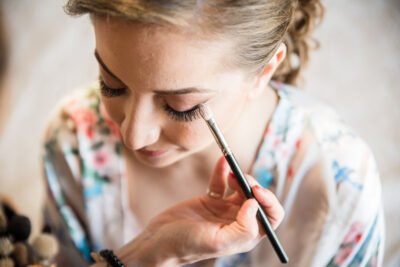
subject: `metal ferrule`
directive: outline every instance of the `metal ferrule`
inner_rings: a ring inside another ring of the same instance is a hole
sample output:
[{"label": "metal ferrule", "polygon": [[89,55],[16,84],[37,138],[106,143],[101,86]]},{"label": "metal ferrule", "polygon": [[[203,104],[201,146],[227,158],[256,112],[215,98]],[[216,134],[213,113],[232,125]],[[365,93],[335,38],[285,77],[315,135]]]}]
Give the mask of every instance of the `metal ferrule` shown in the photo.
[{"label": "metal ferrule", "polygon": [[209,128],[210,128],[213,135],[224,156],[225,156],[232,153],[223,135],[218,126],[213,118],[209,119],[211,120],[207,120],[207,124]]}]

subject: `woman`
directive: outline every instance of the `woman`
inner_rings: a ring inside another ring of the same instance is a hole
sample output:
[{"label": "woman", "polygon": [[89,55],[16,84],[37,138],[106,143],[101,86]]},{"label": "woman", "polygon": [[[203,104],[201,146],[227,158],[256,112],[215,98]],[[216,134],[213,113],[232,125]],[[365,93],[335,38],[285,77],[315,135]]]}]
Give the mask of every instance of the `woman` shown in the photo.
[{"label": "woman", "polygon": [[288,85],[295,83],[307,59],[311,32],[323,12],[319,1],[262,0],[258,1],[126,1],[70,0],[65,9],[72,15],[91,14],[96,38],[95,56],[100,68],[99,83],[77,92],[63,101],[49,124],[46,137],[45,171],[50,188],[49,221],[65,244],[65,249],[73,252],[76,248],[89,260],[89,252],[107,248],[115,250],[116,256],[128,266],[172,266],[190,264],[201,266],[275,266],[279,264],[277,257],[267,241],[260,242],[264,235],[255,221],[255,202],[244,198],[229,170],[204,122],[199,117],[198,104],[206,103],[213,111],[243,169],[248,173],[256,198],[265,209],[275,229],[280,223],[284,215],[279,203],[269,190],[275,193],[285,210],[286,217],[277,233],[290,259],[290,266],[319,266],[376,265],[381,261],[383,236],[379,178],[373,157],[365,143],[343,124],[331,110],[314,102]]}]

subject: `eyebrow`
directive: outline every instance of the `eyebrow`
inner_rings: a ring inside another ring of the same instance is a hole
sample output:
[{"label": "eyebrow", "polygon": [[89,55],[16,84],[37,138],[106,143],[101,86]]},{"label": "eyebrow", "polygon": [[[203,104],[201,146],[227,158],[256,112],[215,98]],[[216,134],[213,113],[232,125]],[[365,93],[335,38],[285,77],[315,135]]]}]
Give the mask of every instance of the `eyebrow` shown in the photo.
[{"label": "eyebrow", "polygon": [[[191,87],[187,87],[189,88],[173,89],[157,90],[153,90],[153,92],[157,93],[157,94],[165,96],[178,95],[196,93],[216,93],[216,90],[209,89],[205,88]],[[102,59],[97,51],[95,49],[94,54],[96,59],[103,69],[111,76],[119,82],[123,83],[107,66]]]}]

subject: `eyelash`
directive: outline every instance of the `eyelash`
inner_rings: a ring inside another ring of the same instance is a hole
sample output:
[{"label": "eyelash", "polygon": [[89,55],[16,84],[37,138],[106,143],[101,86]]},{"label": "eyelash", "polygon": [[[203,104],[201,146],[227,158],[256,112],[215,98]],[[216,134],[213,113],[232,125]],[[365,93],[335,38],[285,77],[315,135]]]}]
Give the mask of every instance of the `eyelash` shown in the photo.
[{"label": "eyelash", "polygon": [[[190,109],[186,111],[177,111],[173,109],[168,105],[164,103],[163,108],[164,110],[167,114],[169,116],[173,119],[177,121],[188,122],[190,122],[197,119],[201,116],[199,108],[199,106],[197,105]],[[126,93],[126,88],[111,88],[106,85],[103,80],[100,80],[100,90],[101,94],[105,97],[117,97],[122,95]]]},{"label": "eyelash", "polygon": [[163,107],[164,111],[173,119],[177,121],[190,122],[199,118],[200,117],[201,117],[199,106],[197,105],[189,110],[180,112],[173,109],[169,106],[165,104]]},{"label": "eyelash", "polygon": [[117,97],[123,95],[125,92],[126,94],[126,88],[111,88],[106,85],[103,80],[100,79],[100,90],[101,94],[105,97]]}]

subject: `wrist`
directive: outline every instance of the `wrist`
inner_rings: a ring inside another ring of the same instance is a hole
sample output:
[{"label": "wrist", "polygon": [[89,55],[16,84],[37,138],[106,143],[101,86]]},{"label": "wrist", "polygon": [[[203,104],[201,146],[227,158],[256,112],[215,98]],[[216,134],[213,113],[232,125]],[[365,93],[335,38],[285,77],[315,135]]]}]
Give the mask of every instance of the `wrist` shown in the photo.
[{"label": "wrist", "polygon": [[159,242],[155,235],[145,231],[140,234],[134,239],[116,251],[115,250],[115,255],[123,262],[126,267],[157,267],[178,266],[182,264],[176,256],[171,250],[171,246],[164,246],[165,242]]}]

